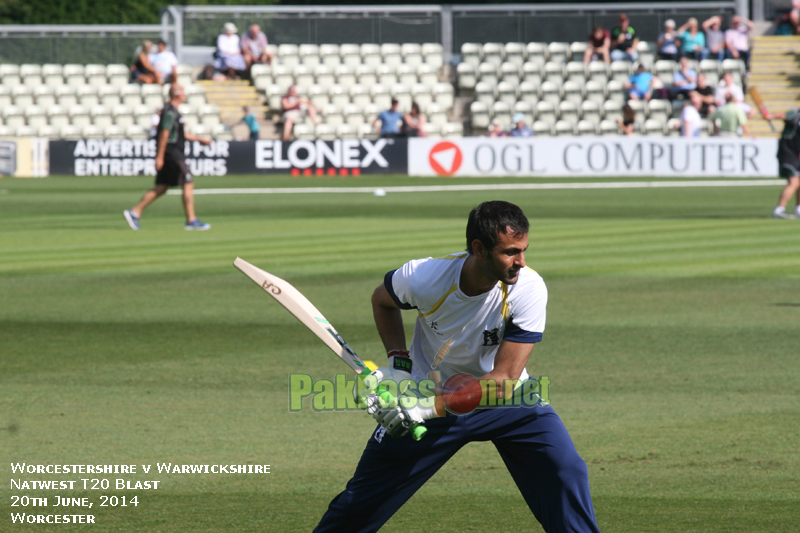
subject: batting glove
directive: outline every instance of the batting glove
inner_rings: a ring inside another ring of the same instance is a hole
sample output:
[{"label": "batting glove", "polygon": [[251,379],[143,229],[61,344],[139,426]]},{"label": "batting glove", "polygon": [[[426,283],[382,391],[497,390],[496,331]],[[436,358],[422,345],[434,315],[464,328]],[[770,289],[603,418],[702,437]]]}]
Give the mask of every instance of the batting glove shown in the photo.
[{"label": "batting glove", "polygon": [[[410,391],[399,401],[399,405],[393,407],[389,406],[381,407],[380,402],[375,402],[374,410],[371,414],[376,421],[384,427],[391,437],[396,438],[401,438],[407,434],[410,427],[415,424],[421,424],[426,420],[436,417],[434,407],[425,407],[419,401],[419,395],[414,391]],[[404,407],[410,403],[411,407]]]},{"label": "batting glove", "polygon": [[354,390],[357,402],[362,406],[366,406],[369,413],[373,414],[378,403],[377,396],[380,391],[385,390],[389,392],[392,397],[396,398],[404,394],[409,384],[403,381],[411,379],[411,373],[412,363],[410,358],[402,356],[389,356],[388,367],[380,367],[363,379],[363,386],[357,386]]}]

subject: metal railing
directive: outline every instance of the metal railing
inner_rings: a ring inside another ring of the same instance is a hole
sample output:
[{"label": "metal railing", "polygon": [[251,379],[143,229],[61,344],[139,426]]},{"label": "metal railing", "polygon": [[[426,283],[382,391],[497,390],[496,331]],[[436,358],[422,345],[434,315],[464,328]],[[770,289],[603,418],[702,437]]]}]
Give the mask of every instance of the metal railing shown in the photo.
[{"label": "metal railing", "polygon": [[129,64],[136,48],[146,39],[154,41],[163,38],[174,45],[174,29],[164,25],[0,25],[0,63],[65,64],[69,63],[86,64],[94,63],[103,64],[120,63]]}]

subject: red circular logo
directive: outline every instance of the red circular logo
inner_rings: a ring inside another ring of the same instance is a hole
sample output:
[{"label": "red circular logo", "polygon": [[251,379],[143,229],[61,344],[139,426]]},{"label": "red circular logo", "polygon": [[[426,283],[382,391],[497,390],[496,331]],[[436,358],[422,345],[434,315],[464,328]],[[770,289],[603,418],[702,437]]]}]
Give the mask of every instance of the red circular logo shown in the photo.
[{"label": "red circular logo", "polygon": [[439,175],[451,176],[457,172],[462,163],[462,153],[459,147],[453,143],[448,141],[444,141],[437,144],[430,150],[429,157],[429,163],[432,169]]}]

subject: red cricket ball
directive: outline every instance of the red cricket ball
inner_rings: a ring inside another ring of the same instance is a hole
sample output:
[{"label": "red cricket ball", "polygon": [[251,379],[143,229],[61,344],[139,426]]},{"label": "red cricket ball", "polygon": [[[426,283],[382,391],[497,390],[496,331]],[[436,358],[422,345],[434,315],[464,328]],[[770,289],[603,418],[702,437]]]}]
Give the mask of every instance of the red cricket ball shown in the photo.
[{"label": "red cricket ball", "polygon": [[482,395],[482,391],[479,380],[470,374],[462,373],[458,373],[448,378],[443,387],[443,399],[449,411],[456,414],[466,414],[476,409],[480,403]]}]

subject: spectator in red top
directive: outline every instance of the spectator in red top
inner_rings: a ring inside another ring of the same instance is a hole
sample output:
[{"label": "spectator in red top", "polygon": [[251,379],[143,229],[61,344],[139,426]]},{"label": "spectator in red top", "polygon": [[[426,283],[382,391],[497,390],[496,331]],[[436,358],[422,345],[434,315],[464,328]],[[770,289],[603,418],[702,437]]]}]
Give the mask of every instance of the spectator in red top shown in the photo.
[{"label": "spectator in red top", "polygon": [[588,47],[584,55],[584,63],[588,64],[599,57],[606,63],[610,63],[610,50],[611,36],[610,32],[598,25],[594,27],[592,32],[589,37],[588,42]]}]

